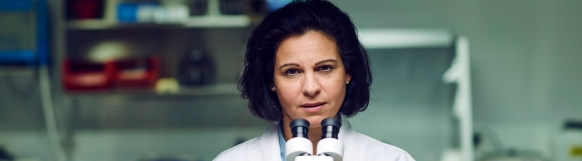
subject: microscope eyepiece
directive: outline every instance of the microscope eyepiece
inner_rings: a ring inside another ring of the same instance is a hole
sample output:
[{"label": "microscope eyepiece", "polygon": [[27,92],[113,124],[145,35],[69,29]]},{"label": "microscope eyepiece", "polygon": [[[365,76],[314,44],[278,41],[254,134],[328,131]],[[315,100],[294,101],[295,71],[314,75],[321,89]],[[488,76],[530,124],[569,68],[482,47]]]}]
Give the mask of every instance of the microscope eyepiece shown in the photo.
[{"label": "microscope eyepiece", "polygon": [[299,118],[292,121],[289,126],[290,126],[292,132],[293,138],[298,137],[308,138],[308,132],[310,125],[310,124],[307,120],[300,118]]},{"label": "microscope eyepiece", "polygon": [[327,138],[333,138],[338,139],[339,130],[341,126],[341,122],[338,120],[334,118],[327,118],[323,120],[322,120],[321,124],[322,128],[323,136],[322,134],[322,139]]}]

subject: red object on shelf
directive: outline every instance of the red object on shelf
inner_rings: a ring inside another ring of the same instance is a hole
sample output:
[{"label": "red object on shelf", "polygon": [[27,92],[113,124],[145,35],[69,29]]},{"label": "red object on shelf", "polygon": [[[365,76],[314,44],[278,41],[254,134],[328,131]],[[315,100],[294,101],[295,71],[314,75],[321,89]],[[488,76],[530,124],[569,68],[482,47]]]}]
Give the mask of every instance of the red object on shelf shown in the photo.
[{"label": "red object on shelf", "polygon": [[153,87],[155,84],[159,76],[160,65],[158,57],[148,57],[146,58],[131,58],[119,60],[115,61],[115,67],[114,82],[117,87]]},{"label": "red object on shelf", "polygon": [[115,65],[113,61],[107,61],[103,63],[98,62],[94,62],[86,60],[76,60],[66,59],[64,62],[63,80],[64,85],[67,90],[99,90],[108,89],[112,87],[113,83],[113,77],[115,69]]},{"label": "red object on shelf", "polygon": [[103,18],[105,4],[105,0],[66,0],[66,15],[68,19],[96,19]]}]

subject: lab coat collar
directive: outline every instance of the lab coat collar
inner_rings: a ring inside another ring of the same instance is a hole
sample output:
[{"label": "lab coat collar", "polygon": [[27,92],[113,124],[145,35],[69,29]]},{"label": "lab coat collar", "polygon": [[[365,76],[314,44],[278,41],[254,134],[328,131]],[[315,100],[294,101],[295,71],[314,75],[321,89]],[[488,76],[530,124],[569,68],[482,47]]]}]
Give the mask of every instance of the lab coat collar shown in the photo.
[{"label": "lab coat collar", "polygon": [[261,137],[259,142],[263,160],[268,161],[280,161],[281,159],[280,153],[281,153],[279,145],[278,136],[278,129],[279,123],[275,123],[270,126],[266,130]]}]

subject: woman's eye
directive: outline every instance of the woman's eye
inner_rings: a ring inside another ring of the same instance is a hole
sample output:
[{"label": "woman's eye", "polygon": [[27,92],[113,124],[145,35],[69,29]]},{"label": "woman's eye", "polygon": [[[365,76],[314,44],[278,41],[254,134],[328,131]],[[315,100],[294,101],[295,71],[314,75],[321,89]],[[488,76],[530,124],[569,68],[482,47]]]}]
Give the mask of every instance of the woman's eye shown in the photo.
[{"label": "woman's eye", "polygon": [[296,69],[290,69],[286,70],[285,74],[288,75],[292,75],[290,76],[298,74],[300,72]]},{"label": "woman's eye", "polygon": [[326,65],[324,66],[319,67],[319,69],[318,70],[323,72],[327,72],[332,70],[334,68],[332,66]]}]

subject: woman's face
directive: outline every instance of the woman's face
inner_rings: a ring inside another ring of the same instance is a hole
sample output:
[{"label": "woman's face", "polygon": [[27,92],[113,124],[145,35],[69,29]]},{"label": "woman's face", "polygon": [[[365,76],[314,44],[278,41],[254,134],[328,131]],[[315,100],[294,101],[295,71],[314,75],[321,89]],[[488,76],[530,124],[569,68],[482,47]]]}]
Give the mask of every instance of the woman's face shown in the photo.
[{"label": "woman's face", "polygon": [[276,52],[274,75],[274,87],[283,110],[283,118],[287,123],[297,118],[303,118],[309,121],[312,127],[319,127],[322,120],[326,118],[336,116],[343,102],[346,92],[346,82],[350,82],[351,76],[347,74],[337,49],[335,41],[326,35],[316,31],[308,31],[304,35],[292,36],[283,40]]}]

